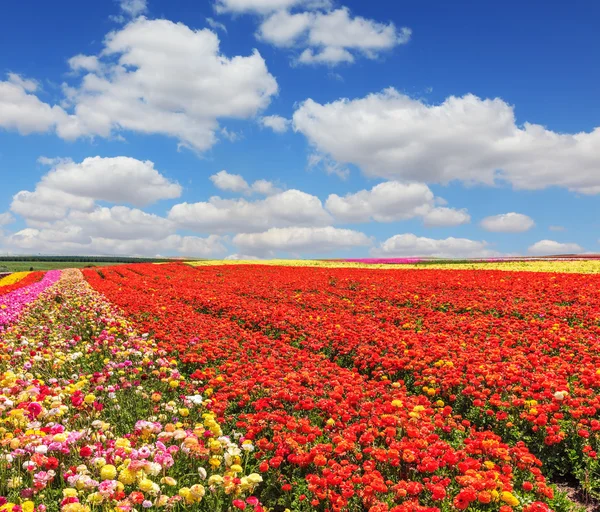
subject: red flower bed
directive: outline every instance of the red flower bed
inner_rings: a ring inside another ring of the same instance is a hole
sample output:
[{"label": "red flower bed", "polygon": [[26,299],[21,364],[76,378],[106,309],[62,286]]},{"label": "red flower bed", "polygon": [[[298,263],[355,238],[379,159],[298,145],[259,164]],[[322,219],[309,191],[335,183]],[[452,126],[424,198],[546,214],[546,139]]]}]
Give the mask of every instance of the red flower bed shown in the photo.
[{"label": "red flower bed", "polygon": [[355,510],[438,510],[450,503],[458,509],[474,504],[544,511],[552,496],[533,451],[545,461],[544,471],[590,471],[595,463],[599,375],[598,276],[433,270],[399,271],[242,266],[190,268],[182,264],[121,266],[83,272],[90,283],[118,305],[183,361],[193,377],[202,380],[201,391],[210,396],[221,420],[232,425],[255,441],[265,474],[262,500],[308,511],[316,506]]}]

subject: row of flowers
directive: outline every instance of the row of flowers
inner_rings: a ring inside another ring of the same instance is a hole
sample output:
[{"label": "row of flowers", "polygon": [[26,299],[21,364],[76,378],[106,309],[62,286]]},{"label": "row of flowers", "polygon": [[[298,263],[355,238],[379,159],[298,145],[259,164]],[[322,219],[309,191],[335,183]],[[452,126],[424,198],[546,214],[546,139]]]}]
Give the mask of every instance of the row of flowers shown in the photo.
[{"label": "row of flowers", "polygon": [[[364,372],[352,359],[334,357],[327,339],[343,331],[344,325],[330,321],[354,322],[358,330],[365,321],[363,336],[339,336],[339,342],[360,343],[364,354],[356,362],[369,357],[369,338],[388,328],[380,319],[372,323],[373,311],[349,311],[350,300],[340,288],[342,278],[349,289],[361,296],[366,286],[384,290],[380,274],[361,270],[364,287],[344,270],[249,267],[211,267],[196,269],[180,264],[127,266],[83,271],[89,283],[125,310],[129,317],[152,333],[163,348],[179,355],[183,371],[203,381],[202,391],[213,399],[212,408],[220,422],[242,431],[257,446],[256,458],[265,480],[259,491],[263,503],[299,510],[348,510],[395,511],[465,509],[472,506],[482,510],[568,510],[568,504],[547,485],[540,462],[521,441],[509,445],[490,430],[476,428],[474,421],[456,413],[450,400],[414,389],[409,382],[387,373]],[[304,303],[303,291],[320,297],[320,305]],[[294,330],[292,317],[307,331]],[[375,301],[374,297],[365,297],[363,307]]]},{"label": "row of flowers", "polygon": [[35,273],[31,274],[15,284],[5,287],[12,289],[8,292],[0,295],[0,334],[6,325],[15,321],[27,305],[33,301],[45,290],[56,282],[60,276],[60,271],[55,270],[45,273],[47,274],[40,273],[39,279],[35,275],[33,282],[28,282],[29,277],[33,277]]},{"label": "row of flowers", "polygon": [[0,279],[0,295],[4,295],[13,291],[30,285],[40,281],[44,275],[44,272],[17,272]]},{"label": "row of flowers", "polygon": [[3,277],[0,277],[0,289],[8,285],[12,285],[23,279],[32,272],[22,271],[24,272],[14,272],[7,275]]},{"label": "row of flowers", "polygon": [[280,260],[206,260],[190,262],[193,266],[254,265],[303,267],[332,268],[362,268],[396,270],[431,269],[446,270],[488,270],[569,273],[596,274],[600,273],[600,259],[522,260],[458,261],[437,262],[433,260],[429,260],[403,259],[346,260],[294,260],[290,259]]},{"label": "row of flowers", "polygon": [[253,443],[239,434],[226,435],[211,409],[211,399],[198,390],[203,387],[201,381],[186,379],[178,368],[178,361],[159,348],[150,336],[138,334],[132,325],[109,302],[86,283],[79,270],[66,270],[56,283],[57,273],[48,273],[45,278],[56,281],[24,310],[18,320],[5,330],[0,338],[0,512],[46,512],[133,511],[141,509],[219,511],[247,509],[260,512],[263,508],[253,492],[263,479],[254,471]]}]

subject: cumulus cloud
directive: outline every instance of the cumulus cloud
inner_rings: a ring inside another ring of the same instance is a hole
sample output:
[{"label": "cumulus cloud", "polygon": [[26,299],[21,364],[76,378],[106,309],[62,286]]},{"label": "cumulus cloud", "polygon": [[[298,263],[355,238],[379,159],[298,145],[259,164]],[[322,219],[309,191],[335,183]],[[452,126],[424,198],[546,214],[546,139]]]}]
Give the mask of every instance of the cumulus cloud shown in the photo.
[{"label": "cumulus cloud", "polygon": [[193,30],[184,24],[162,19],[151,20],[140,17],[120,29],[110,33],[105,37],[103,50],[96,56],[76,56],[68,62],[73,70],[85,72],[77,85],[63,85],[65,97],[62,103],[71,113],[58,106],[51,106],[37,98],[30,83],[19,82],[13,77],[0,84],[0,126],[24,133],[55,131],[60,137],[69,140],[87,136],[109,137],[124,131],[171,136],[179,140],[180,145],[200,151],[210,148],[218,139],[220,119],[232,118],[241,119],[253,117],[267,106],[278,89],[276,80],[268,71],[264,60],[256,50],[249,56],[226,57],[220,52],[218,36],[209,29]]},{"label": "cumulus cloud", "polygon": [[436,207],[429,210],[423,217],[423,222],[426,227],[447,227],[456,226],[470,223],[471,218],[466,209],[457,209],[445,207]]},{"label": "cumulus cloud", "polygon": [[91,55],[78,54],[78,55],[71,57],[68,61],[69,66],[74,72],[85,71],[92,72],[99,71],[101,66],[98,57]]},{"label": "cumulus cloud", "polygon": [[55,166],[37,183],[34,191],[19,191],[13,198],[10,211],[22,216],[28,221],[47,222],[63,219],[69,210],[92,211],[99,200],[114,203],[128,203],[138,206],[148,205],[162,199],[172,199],[180,196],[182,189],[180,185],[166,178],[155,169],[153,162],[126,157],[105,158],[101,157],[90,157],[79,163],[63,159],[41,159]]},{"label": "cumulus cloud", "polygon": [[14,216],[9,212],[3,212],[5,213],[0,213],[0,226],[2,226],[10,224],[14,222],[15,220]]},{"label": "cumulus cloud", "polygon": [[486,217],[481,221],[481,225],[485,230],[493,232],[498,232],[515,233],[527,231],[536,225],[533,219],[526,215],[513,212]]},{"label": "cumulus cloud", "polygon": [[273,255],[277,252],[287,252],[295,254],[312,253],[324,253],[338,250],[371,245],[371,240],[365,234],[353,230],[328,227],[301,227],[273,228],[261,233],[244,233],[236,235],[233,239],[233,243],[245,253],[263,255]]},{"label": "cumulus cloud", "polygon": [[583,252],[584,250],[581,246],[575,243],[561,243],[556,241],[544,239],[535,243],[528,248],[528,252],[533,255],[545,256],[550,255],[555,255],[579,253]]},{"label": "cumulus cloud", "polygon": [[256,257],[258,256],[234,253],[229,255],[224,258],[224,260],[238,260],[236,261],[243,260],[259,260],[260,258]]},{"label": "cumulus cloud", "polygon": [[5,247],[13,253],[35,253],[69,255],[109,255],[142,256],[152,257],[169,253],[176,253],[189,257],[216,257],[223,256],[227,251],[220,237],[214,235],[203,238],[173,234],[161,239],[134,238],[122,239],[116,238],[94,237],[89,236],[79,228],[74,226],[58,228],[42,229],[27,228],[4,238],[3,242]]},{"label": "cumulus cloud", "polygon": [[272,182],[262,179],[254,181],[251,186],[241,175],[228,173],[226,170],[222,170],[214,175],[210,176],[210,179],[216,187],[222,190],[237,193],[249,194],[256,193],[268,196],[281,192]]},{"label": "cumulus cloud", "polygon": [[269,116],[265,116],[260,118],[260,123],[262,127],[270,128],[272,130],[276,133],[285,133],[290,128],[291,121],[281,116],[277,115],[271,115]]},{"label": "cumulus cloud", "polygon": [[330,215],[325,211],[319,198],[297,190],[291,189],[271,196],[261,200],[251,201],[244,199],[223,199],[219,197],[211,197],[208,202],[183,203],[173,206],[168,214],[168,218],[181,228],[203,233],[246,232],[257,232],[273,227],[302,226],[321,226],[329,224],[332,220]]},{"label": "cumulus cloud", "polygon": [[383,23],[357,16],[352,16],[348,8],[344,7],[326,12],[319,11],[315,12],[309,11],[293,13],[287,10],[278,10],[263,20],[256,35],[262,40],[278,47],[296,47],[305,48],[297,60],[299,64],[320,64],[335,65],[345,62],[353,62],[355,58],[354,51],[368,58],[375,58],[383,51],[408,42],[411,36],[411,30],[405,27],[398,30],[393,23]]},{"label": "cumulus cloud", "polygon": [[215,9],[218,13],[226,12],[237,13],[245,13],[264,14],[283,9],[298,8],[302,7],[307,9],[322,8],[326,8],[331,6],[331,0],[216,0]]},{"label": "cumulus cloud", "polygon": [[133,18],[141,15],[147,12],[147,0],[120,0],[120,9],[127,15]]},{"label": "cumulus cloud", "polygon": [[147,4],[147,0],[120,0],[118,1],[121,14],[117,15],[113,15],[108,18],[113,21],[119,23],[123,23],[133,18],[137,18],[137,17],[146,13],[148,9]]},{"label": "cumulus cloud", "polygon": [[38,88],[37,84],[33,81],[24,79],[17,74],[8,74],[8,81],[0,81],[0,127],[10,130],[14,130],[23,135],[28,135],[34,133],[43,133],[54,129],[57,125],[67,122],[69,116],[61,107],[48,105],[42,101],[34,94]]},{"label": "cumulus cloud", "polygon": [[539,189],[556,186],[587,194],[600,194],[600,154],[596,149],[600,144],[600,127],[588,133],[567,134],[557,133],[535,124],[517,125],[513,107],[500,99],[482,99],[470,94],[462,97],[450,97],[438,105],[431,105],[390,88],[355,100],[343,99],[322,105],[309,98],[293,114],[294,129],[304,134],[316,150],[339,162],[356,164],[370,177],[444,184],[457,180],[466,183],[492,185],[506,180],[516,189]]},{"label": "cumulus cloud", "polygon": [[451,208],[435,207],[436,199],[427,185],[416,183],[407,184],[394,181],[377,184],[370,190],[364,190],[342,197],[336,194],[329,195],[325,205],[338,222],[368,222],[372,220],[379,222],[389,222],[405,220],[417,217],[422,217],[425,225],[429,227],[438,226],[453,226],[470,222],[470,217],[465,210],[456,210]]},{"label": "cumulus cloud", "polygon": [[124,206],[115,206],[110,208],[106,207],[98,207],[90,212],[71,211],[65,219],[53,225],[54,230],[60,226],[70,227],[77,226],[82,232],[91,237],[110,238],[118,240],[126,240],[140,238],[151,240],[161,240],[174,232],[173,225],[168,219],[136,209],[129,208]]},{"label": "cumulus cloud", "polygon": [[376,257],[421,257],[456,258],[482,258],[499,256],[499,253],[489,248],[489,245],[484,241],[476,241],[464,238],[457,238],[451,237],[444,239],[436,239],[421,237],[411,233],[394,235],[383,242],[378,247],[371,250],[371,254]]}]

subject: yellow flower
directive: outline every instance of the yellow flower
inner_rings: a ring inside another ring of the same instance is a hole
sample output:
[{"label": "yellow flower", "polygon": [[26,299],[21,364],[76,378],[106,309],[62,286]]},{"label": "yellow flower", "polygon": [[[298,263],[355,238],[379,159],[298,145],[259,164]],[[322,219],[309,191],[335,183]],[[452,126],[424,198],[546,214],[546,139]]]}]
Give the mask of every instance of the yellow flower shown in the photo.
[{"label": "yellow flower", "polygon": [[102,480],[114,480],[117,474],[117,471],[114,465],[110,464],[107,464],[101,468],[100,475]]},{"label": "yellow flower", "polygon": [[263,480],[262,476],[256,473],[253,473],[249,475],[248,474],[247,478],[249,482],[256,485],[262,482]]},{"label": "yellow flower", "polygon": [[53,441],[58,442],[65,442],[67,439],[67,434],[61,433],[59,434],[55,434],[53,437]]},{"label": "yellow flower", "polygon": [[392,406],[399,408],[403,406],[403,402],[401,400],[397,399],[396,399],[391,402],[392,404]]},{"label": "yellow flower", "polygon": [[91,394],[89,394],[84,397],[84,402],[89,405],[93,404],[96,399],[95,395]]},{"label": "yellow flower", "polygon": [[174,486],[178,483],[177,482],[174,478],[166,476],[161,479],[161,483],[162,483],[169,486]]},{"label": "yellow flower", "polygon": [[35,508],[35,506],[34,502],[33,502],[29,500],[23,502],[21,506],[23,512],[33,512]]},{"label": "yellow flower", "polygon": [[94,492],[88,496],[87,501],[92,504],[95,505],[101,504],[104,498],[103,497],[99,492]]},{"label": "yellow flower", "polygon": [[236,464],[232,464],[234,465],[230,466],[230,470],[235,473],[240,473],[244,470],[243,469],[240,465]]},{"label": "yellow flower", "polygon": [[138,488],[142,491],[147,492],[152,491],[155,485],[150,479],[144,478],[138,482]]},{"label": "yellow flower", "polygon": [[517,506],[519,503],[519,501],[514,495],[507,491],[503,491],[500,495],[500,499],[504,502],[511,506]]},{"label": "yellow flower", "polygon": [[67,488],[63,489],[63,497],[67,498],[68,497],[75,497],[78,495],[78,491],[76,489],[72,488]]},{"label": "yellow flower", "polygon": [[223,477],[220,475],[211,475],[208,480],[208,484],[209,486],[214,485],[219,485],[223,483]]},{"label": "yellow flower", "polygon": [[131,445],[129,439],[123,438],[118,438],[115,443],[115,446],[118,448],[129,448]]},{"label": "yellow flower", "polygon": [[189,409],[187,408],[180,408],[179,410],[179,414],[183,417],[185,417],[189,416]]},{"label": "yellow flower", "polygon": [[126,485],[130,485],[134,483],[136,480],[136,473],[128,469],[123,469],[119,474],[118,481]]}]

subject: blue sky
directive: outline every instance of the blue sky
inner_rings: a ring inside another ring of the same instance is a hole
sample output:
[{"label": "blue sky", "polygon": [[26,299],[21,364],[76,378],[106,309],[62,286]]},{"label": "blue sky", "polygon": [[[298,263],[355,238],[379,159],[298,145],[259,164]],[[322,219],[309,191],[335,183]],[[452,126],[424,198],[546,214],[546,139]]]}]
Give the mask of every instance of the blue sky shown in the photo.
[{"label": "blue sky", "polygon": [[42,3],[26,0],[7,5],[0,21],[0,47],[11,49],[0,56],[0,249],[3,253],[180,255],[202,257],[402,257],[406,256],[489,257],[499,255],[599,252],[600,201],[600,102],[598,98],[600,70],[595,63],[600,41],[593,22],[600,18],[600,5],[592,1],[559,2],[373,2],[318,0],[115,1]]}]

